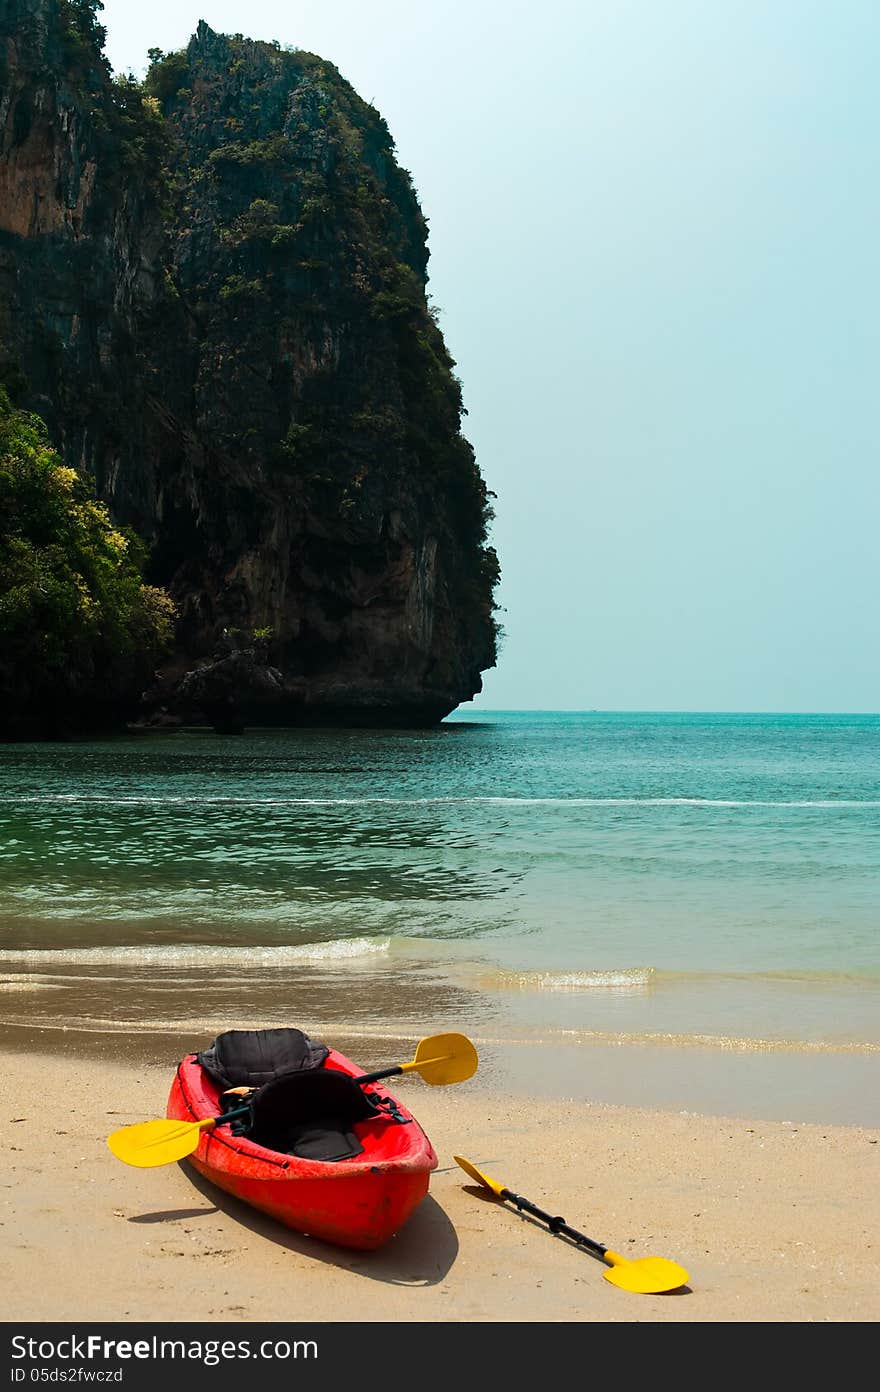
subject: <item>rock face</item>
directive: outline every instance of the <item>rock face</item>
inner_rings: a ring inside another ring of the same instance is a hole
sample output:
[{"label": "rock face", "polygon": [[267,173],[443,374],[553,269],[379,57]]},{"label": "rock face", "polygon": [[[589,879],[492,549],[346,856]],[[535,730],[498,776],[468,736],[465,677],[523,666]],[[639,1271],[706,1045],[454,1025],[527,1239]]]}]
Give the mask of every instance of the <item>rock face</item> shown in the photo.
[{"label": "rock face", "polygon": [[42,413],[67,462],[88,470],[116,519],[134,526],[151,548],[150,582],[169,588],[180,610],[177,652],[147,701],[167,713],[225,723],[432,723],[481,689],[480,672],[495,663],[495,553],[486,543],[490,499],[461,427],[461,391],[426,297],[426,226],[407,174],[397,165],[386,125],[325,60],[199,27],[185,52],[155,58],[144,86],[110,80],[90,0],[0,0],[0,371],[24,404]]}]

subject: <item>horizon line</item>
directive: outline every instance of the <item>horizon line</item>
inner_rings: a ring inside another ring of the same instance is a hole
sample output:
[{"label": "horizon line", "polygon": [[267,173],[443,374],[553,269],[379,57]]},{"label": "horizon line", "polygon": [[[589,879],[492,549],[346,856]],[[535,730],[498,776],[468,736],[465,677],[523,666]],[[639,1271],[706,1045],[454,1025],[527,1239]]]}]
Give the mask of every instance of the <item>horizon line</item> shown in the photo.
[{"label": "horizon line", "polygon": [[[660,714],[703,715],[711,714],[726,715],[754,715],[863,716],[880,717],[880,710],[806,709],[735,708],[635,707],[531,707],[486,706],[476,708],[484,713],[505,714],[627,714],[637,715]],[[450,715],[464,709],[471,702],[462,702]],[[466,714],[475,713],[465,710]]]}]

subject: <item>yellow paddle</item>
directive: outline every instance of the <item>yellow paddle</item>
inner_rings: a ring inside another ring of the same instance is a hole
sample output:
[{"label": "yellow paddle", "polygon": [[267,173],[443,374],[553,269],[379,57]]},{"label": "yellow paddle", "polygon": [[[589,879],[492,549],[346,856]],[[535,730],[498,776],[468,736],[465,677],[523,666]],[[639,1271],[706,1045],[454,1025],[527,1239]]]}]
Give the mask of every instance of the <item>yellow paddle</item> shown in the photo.
[{"label": "yellow paddle", "polygon": [[477,1071],[478,1057],[474,1046],[467,1037],[456,1033],[445,1033],[421,1039],[412,1061],[359,1077],[355,1081],[362,1085],[415,1070],[420,1073],[424,1081],[432,1085],[447,1085],[466,1080]]},{"label": "yellow paddle", "polygon": [[107,1145],[117,1158],[132,1166],[143,1168],[160,1166],[179,1160],[192,1153],[198,1146],[201,1132],[246,1114],[250,1108],[242,1107],[216,1117],[209,1117],[196,1122],[168,1120],[152,1120],[122,1128],[112,1133],[107,1139]]},{"label": "yellow paddle", "polygon": [[[202,1131],[249,1114],[249,1104],[220,1115],[191,1122],[172,1120],[153,1120],[117,1129],[106,1140],[113,1155],[129,1165],[143,1168],[159,1166],[179,1160],[196,1150]],[[474,1046],[465,1036],[458,1034],[441,1034],[421,1040],[411,1061],[352,1079],[362,1085],[415,1070],[431,1085],[453,1084],[467,1079],[477,1070],[478,1058]]]},{"label": "yellow paddle", "polygon": [[469,1176],[504,1200],[546,1223],[554,1235],[561,1233],[606,1263],[611,1269],[603,1273],[605,1279],[622,1289],[638,1293],[661,1293],[679,1288],[689,1280],[688,1272],[676,1262],[660,1257],[649,1257],[632,1260],[625,1258],[567,1225],[562,1218],[549,1215],[481,1171],[465,1158],[457,1155],[453,1157]]}]

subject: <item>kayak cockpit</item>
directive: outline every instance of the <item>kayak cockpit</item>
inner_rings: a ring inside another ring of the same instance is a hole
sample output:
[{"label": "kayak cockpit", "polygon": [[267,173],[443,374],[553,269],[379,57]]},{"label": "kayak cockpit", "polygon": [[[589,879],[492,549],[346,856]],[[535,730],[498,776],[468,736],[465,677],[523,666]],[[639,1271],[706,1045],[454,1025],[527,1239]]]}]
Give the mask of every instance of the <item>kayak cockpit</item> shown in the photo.
[{"label": "kayak cockpit", "polygon": [[425,1137],[407,1110],[380,1085],[355,1081],[362,1073],[345,1057],[292,1028],[224,1032],[208,1048],[184,1060],[177,1071],[180,1095],[193,1119],[233,1112],[228,1127],[220,1123],[205,1138],[205,1149],[229,1148],[254,1161],[277,1166],[280,1157],[296,1162],[294,1168],[316,1164],[328,1171],[330,1166],[424,1165]]}]

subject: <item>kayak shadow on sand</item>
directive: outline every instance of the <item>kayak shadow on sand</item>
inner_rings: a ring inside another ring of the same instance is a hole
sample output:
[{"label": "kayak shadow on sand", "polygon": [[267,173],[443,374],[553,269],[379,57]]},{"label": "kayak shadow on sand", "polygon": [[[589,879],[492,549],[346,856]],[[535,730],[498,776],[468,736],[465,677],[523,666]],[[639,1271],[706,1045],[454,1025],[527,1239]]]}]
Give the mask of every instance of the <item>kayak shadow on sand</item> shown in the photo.
[{"label": "kayak shadow on sand", "polygon": [[375,1252],[344,1248],[298,1233],[223,1191],[181,1161],[179,1167],[189,1182],[221,1212],[260,1237],[291,1251],[388,1284],[418,1287],[430,1286],[443,1281],[457,1257],[459,1246],[455,1229],[442,1207],[428,1194],[400,1231]]}]

